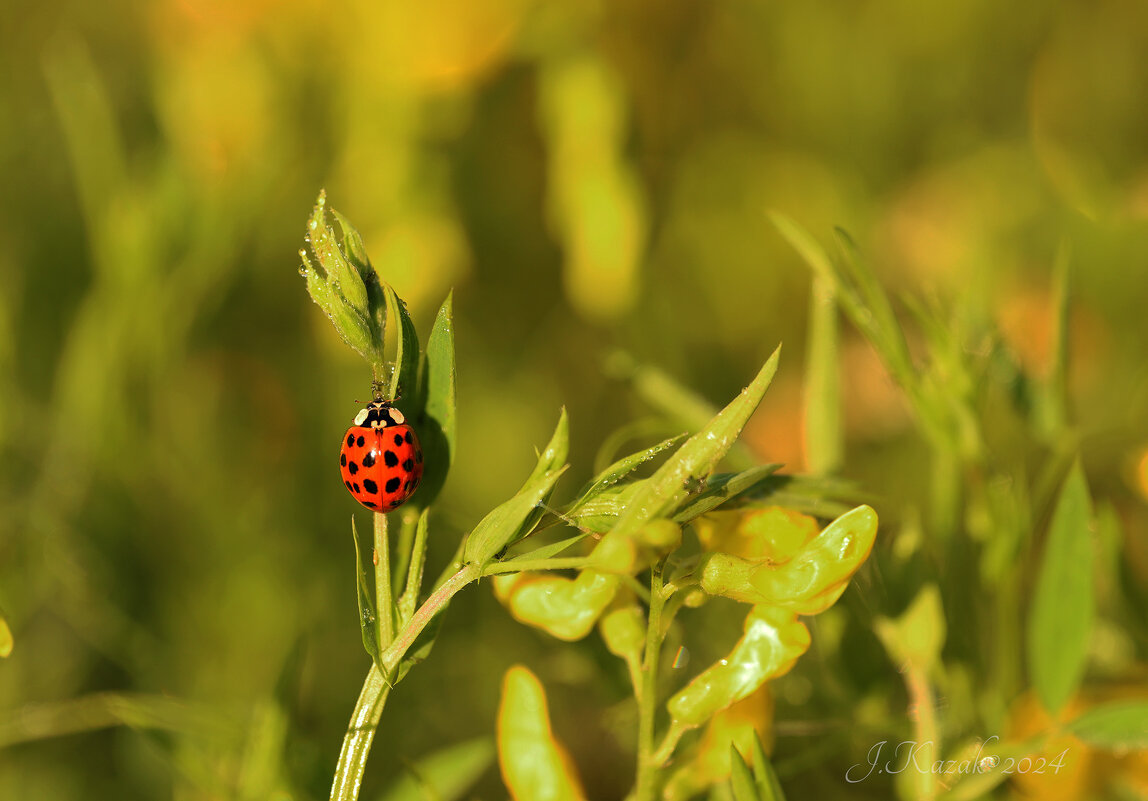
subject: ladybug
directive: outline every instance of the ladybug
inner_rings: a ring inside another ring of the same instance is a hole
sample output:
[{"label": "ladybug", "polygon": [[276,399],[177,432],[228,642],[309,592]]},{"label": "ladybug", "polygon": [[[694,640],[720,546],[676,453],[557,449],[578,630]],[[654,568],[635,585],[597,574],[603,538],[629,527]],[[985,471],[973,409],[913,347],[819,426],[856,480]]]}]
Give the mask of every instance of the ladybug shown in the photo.
[{"label": "ladybug", "polygon": [[408,500],[417,488],[423,473],[423,454],[418,440],[410,426],[406,424],[404,415],[387,401],[374,401],[359,411],[343,438],[340,459],[341,475],[348,490],[359,503],[376,512],[392,511]]}]

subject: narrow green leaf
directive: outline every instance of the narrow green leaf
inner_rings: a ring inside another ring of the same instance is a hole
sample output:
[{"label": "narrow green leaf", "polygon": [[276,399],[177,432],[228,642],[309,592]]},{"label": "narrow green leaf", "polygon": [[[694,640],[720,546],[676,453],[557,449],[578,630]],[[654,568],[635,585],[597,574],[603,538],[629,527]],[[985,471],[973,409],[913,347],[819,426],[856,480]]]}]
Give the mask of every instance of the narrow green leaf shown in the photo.
[{"label": "narrow green leaf", "polygon": [[425,472],[418,492],[413,498],[420,506],[429,506],[437,496],[445,482],[454,455],[456,438],[456,386],[455,353],[452,310],[452,295],[448,294],[438,312],[428,340],[423,360],[419,385],[419,394],[414,407],[422,409],[418,427],[425,458]]},{"label": "narrow green leaf", "polygon": [[[44,77],[49,96],[61,126],[63,153],[69,160],[89,238],[94,243],[109,237],[107,223],[109,206],[118,206],[121,213],[123,201],[128,194],[129,178],[127,151],[117,117],[117,108],[103,76],[82,37],[61,32],[41,52]],[[93,267],[113,267],[97,258]],[[116,203],[109,202],[112,197],[120,199]]]},{"label": "narrow green leaf", "polygon": [[872,340],[882,353],[890,372],[909,390],[918,386],[907,341],[882,284],[864,263],[859,249],[854,241],[844,229],[836,228],[835,232],[838,243],[845,257],[844,262],[861,294],[869,314],[854,322],[860,327],[865,322],[873,331]]},{"label": "narrow green leaf", "polygon": [[436,641],[445,617],[441,608],[413,642],[395,670],[391,685],[397,684],[402,680],[412,667],[426,659],[429,655]]},{"label": "narrow green leaf", "polygon": [[664,440],[653,446],[632,454],[616,461],[602,471],[578,493],[579,500],[575,505],[574,509],[590,498],[609,487],[616,484],[642,465],[650,461],[661,453],[679,443],[687,435],[679,434]]},{"label": "narrow green leaf", "polygon": [[493,763],[495,756],[495,746],[490,738],[482,737],[449,746],[419,760],[380,797],[381,801],[456,801],[464,796]]},{"label": "narrow green leaf", "polygon": [[924,406],[904,334],[893,313],[887,297],[872,274],[862,267],[855,246],[843,231],[838,231],[839,241],[846,254],[846,262],[854,278],[853,283],[837,268],[816,239],[789,217],[770,211],[769,217],[783,236],[817,275],[833,286],[840,304],[853,323],[875,347],[892,376],[910,396],[919,412]]},{"label": "narrow green leaf", "polygon": [[705,424],[714,414],[716,410],[709,402],[689,388],[684,386],[660,369],[652,366],[640,363],[631,355],[623,351],[618,351],[609,355],[605,364],[605,371],[612,376],[630,383],[637,394],[647,402],[687,428],[695,429]]},{"label": "narrow green leaf", "polygon": [[776,372],[780,356],[780,345],[770,357],[754,379],[737,397],[676,451],[642,486],[615,525],[615,530],[624,536],[632,534],[655,517],[669,517],[685,501],[698,482],[709,474],[734,443],[746,422],[757,407]]},{"label": "narrow green leaf", "polygon": [[139,730],[164,730],[217,743],[231,750],[240,748],[242,733],[232,717],[223,713],[216,707],[198,704],[164,695],[130,694],[101,692],[64,700],[41,703],[24,703],[8,709],[0,719],[0,750],[14,745],[117,726],[125,726]]},{"label": "narrow green leaf", "polygon": [[730,747],[731,769],[731,787],[735,801],[760,801],[760,799],[754,779],[745,761],[735,746],[731,742]]},{"label": "narrow green leaf", "polygon": [[429,510],[424,508],[419,516],[408,569],[405,587],[399,599],[398,608],[401,628],[412,617],[417,607],[422,581],[428,542],[428,520]]},{"label": "narrow green leaf", "polygon": [[364,648],[378,667],[382,671],[381,656],[377,632],[377,617],[373,600],[373,594],[368,582],[367,573],[361,555],[361,550],[354,517],[352,517],[352,532],[355,551],[356,587],[362,640]]},{"label": "narrow green leaf", "polygon": [[516,495],[493,510],[472,530],[466,541],[463,559],[465,563],[485,566],[506,546],[530,532],[525,526],[540,503],[549,494],[565,467],[546,473],[529,481]]},{"label": "narrow green leaf", "polygon": [[559,468],[566,463],[569,450],[569,425],[566,410],[563,406],[560,411],[560,417],[552,436],[546,447],[541,453],[533,471],[527,480],[528,483],[547,473]]},{"label": "narrow green leaf", "polygon": [[511,564],[518,561],[546,559],[556,556],[581,541],[588,535],[583,532],[576,535],[526,551],[509,559],[503,560],[503,564]]},{"label": "narrow green leaf", "polygon": [[1117,751],[1123,751],[1148,748],[1148,700],[1134,700],[1107,703],[1090,709],[1069,723],[1067,729],[1084,741],[1097,747]]},{"label": "narrow green leaf", "polygon": [[[567,414],[564,406],[560,411],[559,420],[549,442],[540,454],[535,467],[525,483],[529,484],[548,472],[558,469],[565,464],[569,449],[569,427]],[[549,493],[541,501],[524,522],[521,527],[524,532],[532,531],[542,518],[546,510],[544,505],[550,500]]]},{"label": "narrow green leaf", "polygon": [[766,755],[759,736],[755,732],[754,741],[754,776],[760,801],[785,801],[785,796],[780,784],[778,777],[770,759]]},{"label": "narrow green leaf", "polygon": [[1091,504],[1088,487],[1078,459],[1069,472],[1056,503],[1030,609],[1027,637],[1029,670],[1036,692],[1046,710],[1054,716],[1075,692],[1083,675],[1094,611],[1093,574],[1093,549],[1090,530]]},{"label": "narrow green leaf", "polygon": [[804,390],[805,447],[808,472],[817,475],[832,473],[841,465],[843,450],[837,323],[837,308],[835,286],[833,280],[821,275],[815,275],[811,290],[809,328],[809,335],[806,357],[806,379]]},{"label": "narrow green leaf", "polygon": [[7,658],[11,653],[14,646],[14,641],[10,627],[5,617],[0,614],[0,658]]},{"label": "narrow green leaf", "polygon": [[419,366],[419,342],[416,330],[405,305],[388,283],[383,285],[389,319],[399,321],[399,329],[396,338],[396,353],[394,361],[395,368],[392,376],[388,394],[390,399],[408,397],[409,401],[406,407],[412,409],[412,414],[418,411],[409,403],[417,403],[417,381]]},{"label": "narrow green leaf", "polygon": [[275,797],[284,777],[284,752],[289,728],[288,717],[285,709],[275,698],[263,698],[256,702],[248,724],[247,735],[242,751],[235,797],[239,801],[252,801]]},{"label": "narrow green leaf", "polygon": [[[774,225],[787,241],[798,253],[816,275],[832,285],[836,285],[841,281],[827,253],[812,235],[789,216],[771,211],[766,213]],[[849,292],[850,299],[856,298],[855,293]]]},{"label": "narrow green leaf", "polygon": [[775,474],[764,479],[761,483],[726,503],[725,508],[734,508],[772,506],[782,506],[815,517],[833,519],[849,511],[860,502],[873,500],[858,491],[855,485],[835,478]]},{"label": "narrow green leaf", "polygon": [[1050,346],[1051,362],[1048,377],[1039,387],[1038,424],[1047,441],[1054,443],[1063,437],[1067,424],[1067,370],[1070,304],[1070,262],[1068,245],[1062,245],[1057,251],[1053,273],[1053,327]]},{"label": "narrow green leaf", "polygon": [[732,500],[744,492],[750,491],[762,483],[782,465],[770,464],[733,474],[718,474],[710,476],[705,482],[704,488],[690,499],[687,503],[674,514],[673,518],[676,522],[685,523]]}]

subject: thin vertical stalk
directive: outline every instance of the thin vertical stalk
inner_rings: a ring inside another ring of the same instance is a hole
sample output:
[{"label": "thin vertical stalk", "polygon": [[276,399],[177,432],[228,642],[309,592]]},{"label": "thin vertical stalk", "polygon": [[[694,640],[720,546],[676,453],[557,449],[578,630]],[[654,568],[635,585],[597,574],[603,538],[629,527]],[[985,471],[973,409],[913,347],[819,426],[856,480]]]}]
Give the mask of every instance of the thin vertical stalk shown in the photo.
[{"label": "thin vertical stalk", "polygon": [[378,641],[381,649],[387,648],[394,639],[394,606],[391,582],[389,537],[387,515],[383,513],[374,513],[374,519],[375,575],[376,607],[378,622]]},{"label": "thin vertical stalk", "polygon": [[[373,663],[364,683],[347,729],[334,776],[330,801],[355,801],[358,797],[361,781],[374,736],[392,685],[386,676]],[[415,613],[409,622],[383,651],[381,660],[387,675],[392,675],[413,643],[431,621],[462,588],[479,577],[479,570],[473,566],[465,566],[447,578]]]},{"label": "thin vertical stalk", "polygon": [[654,758],[654,734],[658,697],[658,670],[663,635],[662,630],[662,613],[665,601],[663,593],[663,563],[659,562],[652,567],[650,585],[650,601],[646,642],[642,668],[642,682],[638,690],[639,718],[637,773],[634,801],[654,801],[657,791],[656,784],[658,773],[658,766]]}]

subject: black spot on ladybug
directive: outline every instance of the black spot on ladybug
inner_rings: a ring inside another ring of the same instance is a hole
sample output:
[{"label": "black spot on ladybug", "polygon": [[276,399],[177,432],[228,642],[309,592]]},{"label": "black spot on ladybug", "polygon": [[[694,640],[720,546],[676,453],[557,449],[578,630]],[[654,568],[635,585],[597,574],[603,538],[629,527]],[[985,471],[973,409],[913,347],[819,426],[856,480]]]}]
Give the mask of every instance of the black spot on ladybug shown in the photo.
[{"label": "black spot on ladybug", "polygon": [[[345,467],[347,464],[346,454],[341,454],[340,459],[340,464]],[[364,462],[365,464],[365,459]]]},{"label": "black spot on ladybug", "polygon": [[363,467],[368,468],[372,467],[375,463],[376,459],[375,452],[370,450],[362,459],[362,463]]},{"label": "black spot on ladybug", "polygon": [[420,449],[416,450],[415,459],[418,464],[422,464],[423,460],[423,455]]},{"label": "black spot on ladybug", "polygon": [[409,444],[412,443],[412,434],[410,430],[405,432],[404,437],[405,442]]},{"label": "black spot on ladybug", "polygon": [[397,447],[403,444],[403,437],[399,434],[394,434],[394,442]]},{"label": "black spot on ladybug", "polygon": [[414,462],[409,458],[403,462],[402,467],[404,471],[408,472],[412,472],[414,468]]},{"label": "black spot on ladybug", "polygon": [[412,483],[410,479],[408,479],[408,480],[404,482],[404,487],[403,485],[404,492],[406,492],[410,491],[411,487],[411,483]]},{"label": "black spot on ladybug", "polygon": [[348,471],[350,475],[354,476],[358,472],[359,468],[357,464],[352,460],[347,466]]},{"label": "black spot on ladybug", "polygon": [[365,441],[364,437],[360,435],[357,439],[356,443],[358,447],[363,447],[365,443]]},{"label": "black spot on ladybug", "polygon": [[349,480],[345,480],[344,482],[348,490],[351,491],[352,489],[352,485],[350,481]]},{"label": "black spot on ladybug", "polygon": [[361,503],[365,506],[372,508],[377,508],[377,504],[375,502],[371,501],[361,501]]},{"label": "black spot on ladybug", "polygon": [[395,467],[398,463],[398,457],[393,451],[387,450],[384,454],[384,461],[387,467]]},{"label": "black spot on ladybug", "polygon": [[364,479],[362,483],[364,488],[368,493],[375,494],[378,492],[378,486],[376,482],[370,479]]},{"label": "black spot on ladybug", "polygon": [[386,482],[384,489],[388,494],[395,493],[399,489],[401,481],[399,477],[393,477]]},{"label": "black spot on ladybug", "polygon": [[359,486],[358,483],[353,483],[353,492],[356,493],[360,493],[361,491]]},{"label": "black spot on ladybug", "polygon": [[354,433],[349,433],[347,439],[347,443],[346,443],[348,447],[353,446],[355,441]]}]

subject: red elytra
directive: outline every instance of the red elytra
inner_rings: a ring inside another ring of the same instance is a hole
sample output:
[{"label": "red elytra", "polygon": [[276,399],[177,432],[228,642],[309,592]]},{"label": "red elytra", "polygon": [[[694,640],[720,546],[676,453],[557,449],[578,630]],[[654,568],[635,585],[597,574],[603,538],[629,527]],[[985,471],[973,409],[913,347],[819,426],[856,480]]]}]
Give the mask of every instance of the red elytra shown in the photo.
[{"label": "red elytra", "polygon": [[383,512],[394,510],[410,498],[417,488],[423,473],[423,456],[418,439],[400,411],[384,401],[376,401],[369,404],[357,414],[352,425],[344,435],[341,447],[340,464],[341,476],[347,489],[358,502],[372,511]]}]

